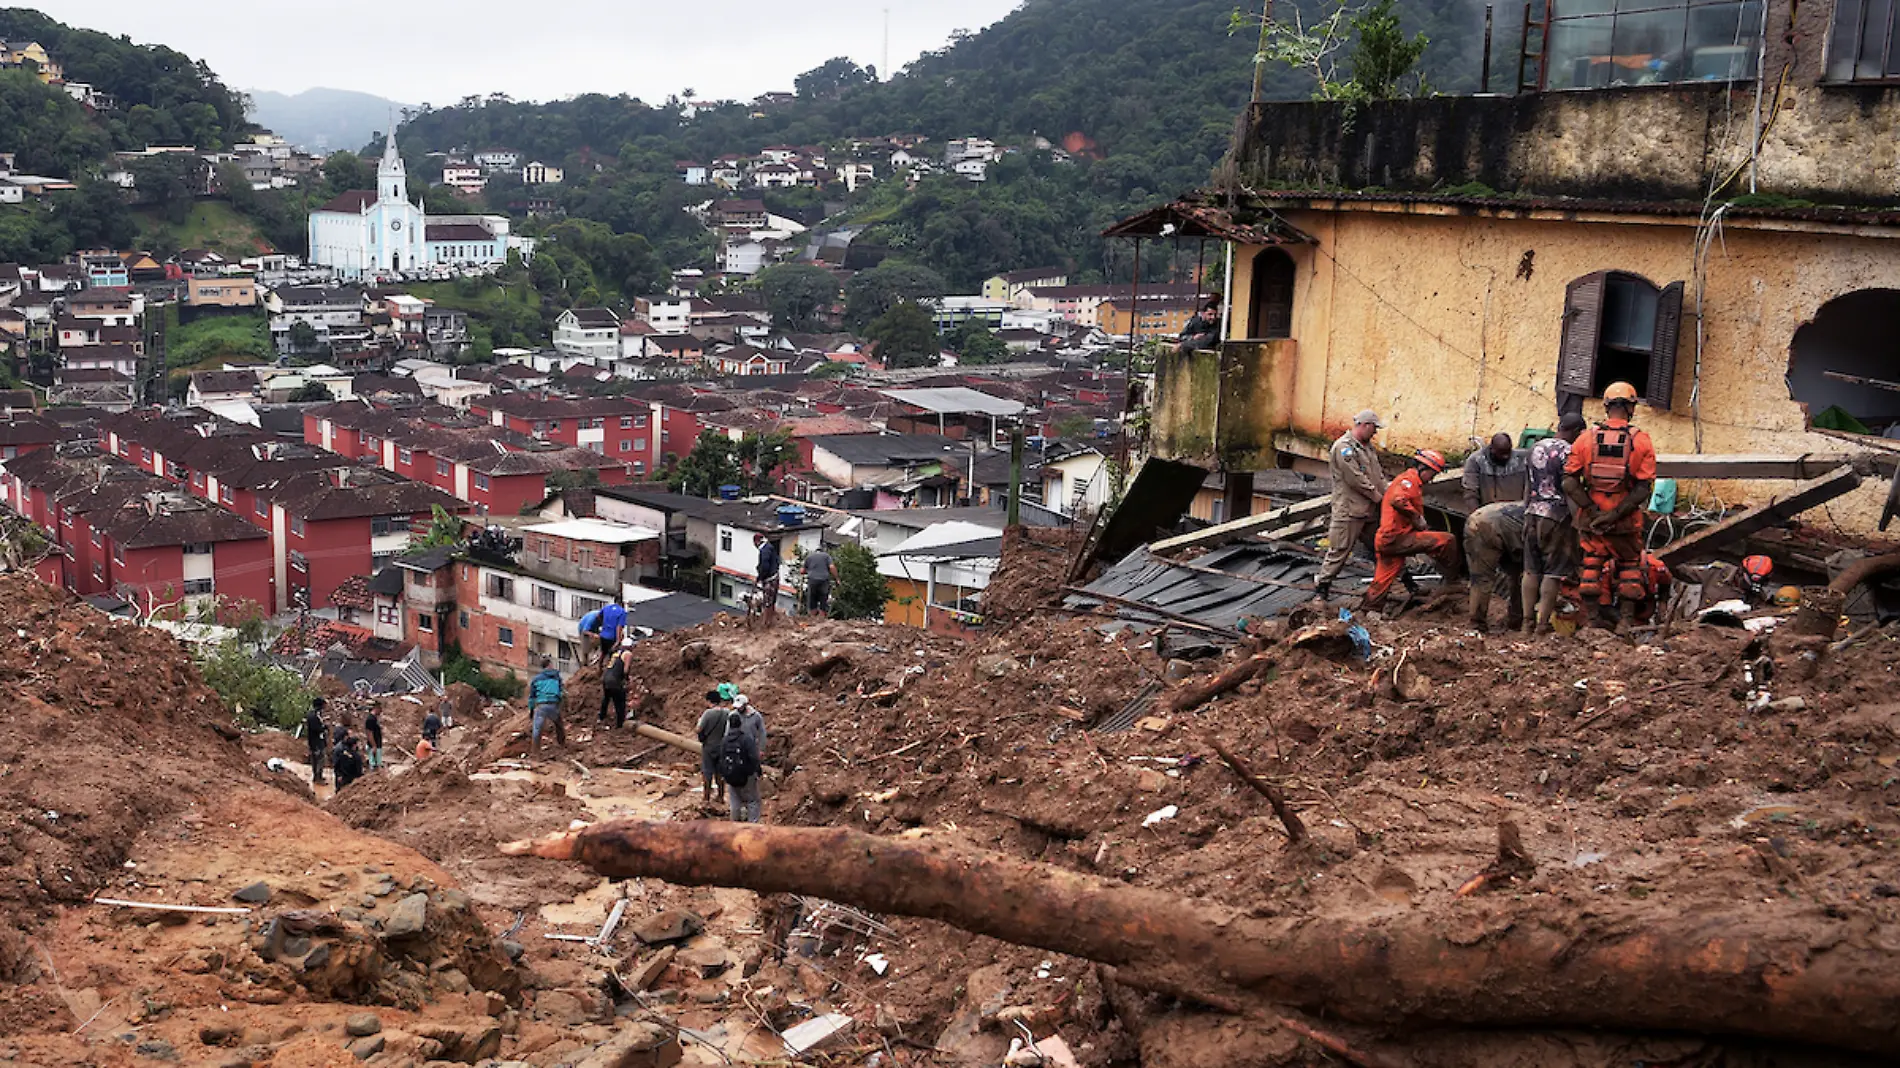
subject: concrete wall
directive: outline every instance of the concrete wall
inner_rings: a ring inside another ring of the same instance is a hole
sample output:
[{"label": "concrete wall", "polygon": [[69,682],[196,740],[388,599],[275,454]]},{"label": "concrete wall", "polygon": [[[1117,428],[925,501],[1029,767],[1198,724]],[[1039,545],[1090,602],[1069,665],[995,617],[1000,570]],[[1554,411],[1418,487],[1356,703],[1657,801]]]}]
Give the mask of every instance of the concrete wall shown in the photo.
[{"label": "concrete wall", "polygon": [[[1361,104],[1348,122],[1343,104],[1313,102],[1251,106],[1235,156],[1241,180],[1255,189],[1364,189],[1421,192],[1479,183],[1501,193],[1660,201],[1701,201],[1713,175],[1726,176],[1744,162],[1755,120],[1753,82],[1729,90],[1720,84],[1690,84],[1542,93],[1508,97],[1440,97]],[[1889,206],[1900,202],[1900,137],[1900,86],[1821,86],[1816,62],[1810,78],[1794,77],[1765,139],[1759,165],[1759,191],[1837,205]],[[1743,182],[1726,190],[1729,197],[1748,191]]]},{"label": "concrete wall", "polygon": [[[1693,222],[1581,221],[1574,218],[1526,219],[1403,211],[1287,211],[1290,222],[1318,239],[1318,245],[1293,249],[1297,267],[1292,343],[1262,353],[1246,378],[1219,376],[1222,412],[1251,390],[1256,411],[1271,412],[1284,391],[1286,419],[1258,418],[1251,436],[1256,445],[1272,442],[1266,426],[1281,426],[1294,440],[1320,447],[1343,430],[1357,410],[1371,407],[1387,420],[1382,445],[1402,452],[1427,445],[1462,454],[1494,431],[1551,426],[1555,419],[1555,381],[1567,283],[1594,270],[1632,271],[1659,285],[1693,278]],[[1786,382],[1792,337],[1831,299],[1856,290],[1900,287],[1900,234],[1875,229],[1852,234],[1753,229],[1737,221],[1709,252],[1702,324],[1700,441],[1689,407],[1696,381],[1695,285],[1689,285],[1671,411],[1642,407],[1637,416],[1662,452],[1839,452],[1848,444],[1806,431],[1806,413],[1790,396]],[[1157,453],[1174,444],[1202,450],[1216,444],[1205,424],[1186,422],[1215,377],[1197,363],[1192,374],[1164,359],[1158,376]],[[1237,249],[1232,292],[1249,293],[1253,250]],[[1869,489],[1834,515],[1864,522]],[[1239,442],[1230,440],[1220,450],[1232,457]],[[1727,483],[1723,495],[1738,497],[1737,484]],[[1592,400],[1585,413],[1596,418],[1601,407]]]}]

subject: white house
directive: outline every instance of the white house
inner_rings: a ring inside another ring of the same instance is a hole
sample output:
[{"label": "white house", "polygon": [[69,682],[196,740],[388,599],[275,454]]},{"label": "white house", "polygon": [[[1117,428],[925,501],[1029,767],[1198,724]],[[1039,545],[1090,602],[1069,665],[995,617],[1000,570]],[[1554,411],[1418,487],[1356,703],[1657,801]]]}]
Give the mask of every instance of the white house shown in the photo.
[{"label": "white house", "polygon": [[842,165],[837,172],[838,178],[849,192],[855,193],[861,185],[869,184],[875,180],[875,166],[868,162],[850,162]]},{"label": "white house", "polygon": [[490,171],[499,170],[512,170],[520,165],[520,155],[516,151],[501,149],[492,149],[474,154],[473,162],[478,166]]},{"label": "white house", "polygon": [[561,168],[538,161],[534,161],[522,166],[521,176],[524,185],[560,184],[564,178],[564,173]]},{"label": "white house", "polygon": [[606,308],[582,308],[565,310],[557,320],[553,340],[554,348],[565,356],[581,359],[603,367],[612,362],[620,352],[620,320],[617,314]]},{"label": "white house", "polygon": [[684,295],[669,295],[637,299],[635,303],[635,317],[649,324],[656,334],[677,335],[686,333],[690,322],[692,298]]}]

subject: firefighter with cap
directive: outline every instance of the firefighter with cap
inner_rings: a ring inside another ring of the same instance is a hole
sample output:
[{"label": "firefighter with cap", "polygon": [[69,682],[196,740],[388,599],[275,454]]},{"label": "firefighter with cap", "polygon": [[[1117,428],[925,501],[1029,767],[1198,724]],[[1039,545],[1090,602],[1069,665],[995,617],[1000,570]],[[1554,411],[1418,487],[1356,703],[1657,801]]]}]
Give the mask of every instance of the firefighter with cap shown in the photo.
[{"label": "firefighter with cap", "polygon": [[1327,550],[1317,577],[1316,597],[1322,601],[1330,599],[1332,584],[1357,545],[1363,544],[1369,554],[1374,554],[1373,532],[1388,485],[1371,441],[1383,424],[1375,412],[1366,409],[1355,416],[1353,426],[1332,444],[1328,458],[1333,487]]},{"label": "firefighter with cap", "polygon": [[1604,393],[1606,420],[1578,438],[1565,464],[1564,490],[1573,507],[1582,553],[1579,588],[1585,603],[1594,601],[1606,615],[1612,602],[1620,602],[1618,625],[1628,624],[1651,589],[1643,557],[1642,508],[1649,498],[1657,472],[1656,454],[1648,433],[1631,425],[1638,397],[1633,385],[1620,382],[1611,385]]},{"label": "firefighter with cap", "polygon": [[1366,594],[1362,607],[1370,611],[1381,606],[1393,582],[1405,576],[1406,562],[1411,555],[1429,555],[1438,565],[1447,582],[1457,577],[1459,556],[1456,540],[1450,533],[1428,531],[1424,507],[1423,490],[1426,483],[1446,470],[1446,460],[1440,452],[1427,449],[1415,453],[1413,466],[1393,479],[1383,498],[1380,526],[1375,537],[1376,568],[1373,581]]}]

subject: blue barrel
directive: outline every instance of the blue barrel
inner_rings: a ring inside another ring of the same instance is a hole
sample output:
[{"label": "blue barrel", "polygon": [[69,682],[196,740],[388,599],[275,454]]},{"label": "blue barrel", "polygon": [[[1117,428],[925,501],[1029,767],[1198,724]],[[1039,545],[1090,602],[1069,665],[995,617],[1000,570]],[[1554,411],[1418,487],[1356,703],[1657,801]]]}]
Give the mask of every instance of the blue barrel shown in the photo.
[{"label": "blue barrel", "polygon": [[737,484],[726,484],[718,487],[718,492],[720,499],[729,501],[740,499],[742,492],[742,487]]}]

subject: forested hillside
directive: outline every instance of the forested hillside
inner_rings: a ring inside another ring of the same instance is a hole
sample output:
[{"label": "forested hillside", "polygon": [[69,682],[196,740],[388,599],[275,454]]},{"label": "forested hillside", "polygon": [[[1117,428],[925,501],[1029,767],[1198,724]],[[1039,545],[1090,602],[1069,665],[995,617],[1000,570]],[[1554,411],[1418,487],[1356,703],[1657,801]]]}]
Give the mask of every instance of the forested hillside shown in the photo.
[{"label": "forested hillside", "polygon": [[42,84],[33,73],[22,70],[0,71],[0,151],[15,151],[20,171],[72,179],[80,189],[53,195],[50,211],[42,204],[0,206],[0,261],[54,262],[79,248],[128,246],[139,236],[139,226],[118,188],[99,178],[111,151],[138,149],[154,144],[192,144],[209,149],[227,147],[247,130],[241,97],[226,87],[208,67],[164,46],[135,44],[126,39],[64,25],[36,11],[0,7],[0,40],[39,42],[63,67],[68,81],[87,83],[116,100],[118,106],[91,113],[59,87]]},{"label": "forested hillside", "polygon": [[29,151],[69,157],[106,148],[125,150],[156,144],[188,144],[209,150],[228,147],[246,127],[242,97],[224,85],[209,67],[165,46],[133,44],[129,39],[65,25],[37,11],[17,8],[0,8],[0,40],[38,42],[63,65],[67,81],[87,83],[117,100],[117,108],[97,113],[87,129],[82,126],[83,108],[62,109],[61,121],[71,142],[15,139],[13,124],[33,120],[11,108],[0,108],[0,145],[21,149],[23,167]]},{"label": "forested hillside", "polygon": [[[505,147],[568,166],[569,180],[557,196],[569,214],[641,231],[669,258],[693,251],[675,208],[692,197],[669,185],[673,160],[753,152],[770,143],[832,145],[850,137],[914,132],[934,140],[980,135],[1018,146],[1042,140],[1075,153],[1075,163],[1061,166],[1033,153],[1007,159],[981,187],[949,177],[930,180],[909,194],[881,187],[851,206],[855,221],[871,224],[866,243],[935,266],[959,289],[998,269],[1068,260],[1084,275],[1104,271],[1100,227],[1128,210],[1205,182],[1227,146],[1236,115],[1251,94],[1253,32],[1231,32],[1234,0],[1030,0],[996,25],[949,43],[885,82],[840,59],[800,77],[798,101],[761,112],[744,103],[702,110],[686,121],[676,100],[650,104],[624,97],[587,96],[544,104],[473,98],[414,116],[402,127],[402,148],[420,166],[425,152]],[[1476,86],[1483,8],[1473,0],[1403,0],[1405,28],[1432,37],[1422,65],[1432,85],[1445,91]],[[1267,69],[1264,90],[1270,99],[1301,99],[1313,93],[1312,75],[1282,66]],[[1315,0],[1299,0],[1308,21],[1328,10]],[[499,207],[520,191],[504,187],[489,199]],[[780,197],[774,208],[792,213],[796,198]],[[1281,3],[1277,18],[1289,19],[1294,7]]]}]

